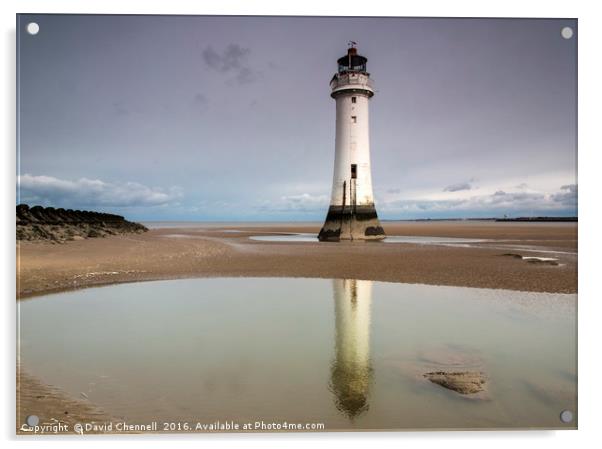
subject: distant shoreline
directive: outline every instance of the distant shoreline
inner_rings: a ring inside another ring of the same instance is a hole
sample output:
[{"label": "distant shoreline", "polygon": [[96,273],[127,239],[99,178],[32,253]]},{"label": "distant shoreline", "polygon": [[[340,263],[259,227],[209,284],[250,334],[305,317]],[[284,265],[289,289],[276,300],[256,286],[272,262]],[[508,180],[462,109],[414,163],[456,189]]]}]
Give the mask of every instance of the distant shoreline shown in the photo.
[{"label": "distant shoreline", "polygon": [[517,218],[505,218],[497,219],[494,221],[501,222],[578,222],[578,217],[519,217]]},{"label": "distant shoreline", "polygon": [[[323,221],[319,220],[248,220],[230,221],[226,220],[222,221],[218,220],[139,220],[140,223],[150,228],[155,224],[173,224],[181,227],[187,224],[193,225],[198,224],[204,224],[208,226],[238,226],[242,225],[252,227],[252,226],[273,225],[321,225]],[[578,222],[578,217],[527,217],[505,218],[487,217],[489,218],[427,218],[405,219],[380,219],[381,222],[390,223],[441,222]]]}]

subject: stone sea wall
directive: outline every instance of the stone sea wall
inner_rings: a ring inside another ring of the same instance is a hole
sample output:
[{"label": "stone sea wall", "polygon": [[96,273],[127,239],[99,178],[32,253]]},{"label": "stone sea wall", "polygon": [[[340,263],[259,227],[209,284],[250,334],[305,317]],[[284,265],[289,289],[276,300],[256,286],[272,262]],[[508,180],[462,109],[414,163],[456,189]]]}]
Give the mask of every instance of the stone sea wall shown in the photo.
[{"label": "stone sea wall", "polygon": [[127,221],[121,216],[112,214],[96,212],[37,206],[31,207],[24,204],[16,205],[16,240],[39,241],[49,241],[61,243],[66,241],[131,233],[142,233],[148,231],[146,227],[138,223]]}]

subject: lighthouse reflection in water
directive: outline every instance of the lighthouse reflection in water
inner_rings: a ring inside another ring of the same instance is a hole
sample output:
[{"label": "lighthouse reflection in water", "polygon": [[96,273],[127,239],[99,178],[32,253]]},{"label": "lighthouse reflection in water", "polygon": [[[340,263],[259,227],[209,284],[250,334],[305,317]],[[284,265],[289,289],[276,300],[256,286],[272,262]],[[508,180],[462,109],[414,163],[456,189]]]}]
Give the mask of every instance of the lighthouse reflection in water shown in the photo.
[{"label": "lighthouse reflection in water", "polygon": [[372,281],[349,279],[334,279],[333,283],[335,314],[335,355],[331,367],[330,389],[335,394],[335,403],[338,410],[348,417],[352,419],[369,409],[368,398],[373,372],[370,359],[370,332],[372,289]]}]

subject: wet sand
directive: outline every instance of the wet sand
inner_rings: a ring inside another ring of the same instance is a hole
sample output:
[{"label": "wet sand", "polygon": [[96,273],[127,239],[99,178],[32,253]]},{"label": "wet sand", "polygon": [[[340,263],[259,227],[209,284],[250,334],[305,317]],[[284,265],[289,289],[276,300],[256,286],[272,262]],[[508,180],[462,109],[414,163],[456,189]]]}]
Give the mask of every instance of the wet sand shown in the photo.
[{"label": "wet sand", "polygon": [[[249,236],[300,232],[317,234],[321,224],[284,225],[183,227],[152,229],[143,235],[125,235],[55,244],[44,242],[22,242],[17,245],[17,299],[71,289],[123,282],[194,277],[235,276],[349,278],[409,283],[489,288],[558,293],[577,293],[577,223],[500,223],[476,222],[383,222],[387,235],[475,238],[488,241],[466,245],[451,246],[398,243],[374,243],[354,242],[332,243],[262,242],[250,240]],[[90,420],[105,420],[109,418],[86,401],[68,397],[25,373],[19,378],[17,430],[31,410],[40,410],[48,416],[79,422]],[[558,265],[536,263],[503,254],[557,258]]]},{"label": "wet sand", "polygon": [[[45,384],[22,370],[17,377],[17,433],[30,436],[33,432],[26,430],[28,427],[21,428],[29,415],[36,415],[39,419],[39,426],[51,426],[36,434],[74,434],[74,425],[78,423],[82,424],[95,422],[100,423],[118,421],[106,414],[90,402],[80,399],[71,398],[60,390]],[[102,433],[100,432],[88,432],[92,433]]]},{"label": "wet sand", "polygon": [[[192,277],[234,276],[350,278],[409,283],[508,289],[515,290],[564,293],[575,293],[577,289],[577,225],[560,223],[427,222],[384,223],[388,235],[457,237],[484,239],[489,241],[465,246],[448,246],[399,243],[350,242],[334,243],[261,242],[249,240],[248,236],[292,232],[318,233],[320,224],[246,227],[175,228],[153,229],[143,235],[128,235],[68,242],[64,244],[22,242],[18,246],[17,290],[19,298],[69,289],[120,282]],[[502,255],[509,254],[558,258],[558,266],[549,266]]]}]

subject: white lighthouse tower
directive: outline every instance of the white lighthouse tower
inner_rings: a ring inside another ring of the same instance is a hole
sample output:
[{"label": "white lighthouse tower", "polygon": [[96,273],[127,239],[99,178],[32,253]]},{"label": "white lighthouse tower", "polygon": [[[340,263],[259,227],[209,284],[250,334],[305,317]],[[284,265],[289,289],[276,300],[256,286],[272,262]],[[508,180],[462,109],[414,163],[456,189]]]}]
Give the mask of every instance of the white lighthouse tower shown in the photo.
[{"label": "white lighthouse tower", "polygon": [[370,161],[369,124],[369,100],[374,94],[373,83],[366,68],[367,58],[359,55],[355,46],[351,45],[346,55],[338,59],[338,70],[330,82],[331,96],[336,102],[336,132],[334,174],[330,205],[324,225],[318,236],[320,241],[361,240],[379,240],[386,236],[378,219],[373,198]]}]

